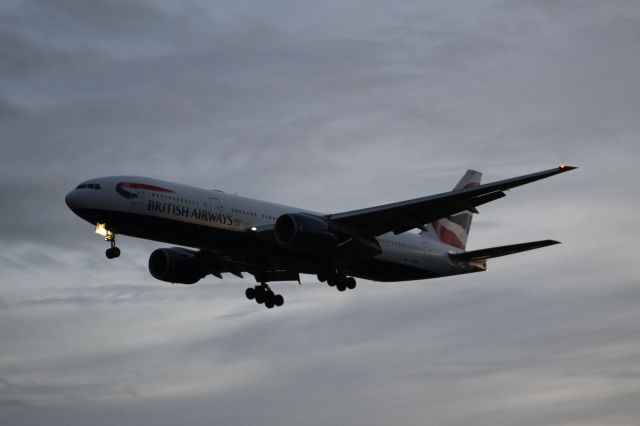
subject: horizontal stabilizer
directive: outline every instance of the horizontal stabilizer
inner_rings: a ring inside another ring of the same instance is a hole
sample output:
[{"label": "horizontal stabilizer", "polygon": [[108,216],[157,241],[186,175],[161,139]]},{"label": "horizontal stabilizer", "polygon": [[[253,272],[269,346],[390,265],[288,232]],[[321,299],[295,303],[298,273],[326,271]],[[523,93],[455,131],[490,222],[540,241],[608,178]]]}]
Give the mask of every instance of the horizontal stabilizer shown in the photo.
[{"label": "horizontal stabilizer", "polygon": [[522,252],[552,245],[559,244],[560,242],[553,240],[540,240],[542,241],[537,241],[489,248],[459,253],[450,253],[449,255],[452,260],[460,262],[483,260]]}]

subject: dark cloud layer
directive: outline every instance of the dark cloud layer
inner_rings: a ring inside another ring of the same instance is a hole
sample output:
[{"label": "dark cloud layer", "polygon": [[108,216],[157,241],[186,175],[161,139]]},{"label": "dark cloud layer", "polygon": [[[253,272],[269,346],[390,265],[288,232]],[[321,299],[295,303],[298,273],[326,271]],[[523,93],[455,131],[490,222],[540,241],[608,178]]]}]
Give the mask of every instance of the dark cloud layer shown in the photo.
[{"label": "dark cloud layer", "polygon": [[[0,234],[4,247],[0,254],[0,415],[3,424],[269,424],[288,425],[634,424],[639,415],[638,271],[633,266],[639,254],[633,212],[637,210],[635,164],[640,153],[638,114],[640,110],[640,7],[633,1],[406,2],[400,5],[379,1],[319,2],[210,2],[29,0],[4,2],[0,7]],[[104,243],[63,205],[65,192],[87,177],[118,174],[148,175],[334,213],[448,190],[467,167],[483,170],[488,181],[551,167],[565,161],[581,166],[580,170],[512,191],[506,199],[484,206],[475,220],[470,242],[472,248],[552,237],[563,245],[491,262],[488,273],[405,284],[360,283],[356,291],[343,295],[306,277],[302,286],[275,283],[287,299],[284,309],[268,312],[242,298],[249,280],[211,278],[195,286],[170,286],[150,278],[145,261],[158,244],[122,237],[123,257],[112,263],[103,258]]]}]

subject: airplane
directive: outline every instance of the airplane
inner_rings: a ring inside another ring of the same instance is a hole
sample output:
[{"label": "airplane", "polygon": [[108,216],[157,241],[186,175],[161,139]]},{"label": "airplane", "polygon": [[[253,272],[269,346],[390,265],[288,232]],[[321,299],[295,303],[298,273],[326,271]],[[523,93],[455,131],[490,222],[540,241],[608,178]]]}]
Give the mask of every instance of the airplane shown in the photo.
[{"label": "airplane", "polygon": [[577,168],[563,164],[556,168],[481,185],[481,172],[468,169],[452,191],[404,201],[340,213],[326,214],[225,193],[145,177],[129,176],[102,177],[84,181],[65,196],[66,205],[78,216],[95,226],[95,232],[111,244],[105,254],[110,260],[122,254],[116,243],[116,234],[147,239],[182,247],[160,248],[151,253],[147,264],[153,278],[171,283],[194,284],[209,274],[221,278],[224,272],[243,278],[243,272],[253,275],[258,285],[245,289],[246,297],[270,309],[284,304],[283,296],[274,292],[267,283],[277,281],[300,281],[300,274],[311,274],[341,292],[356,287],[356,277],[374,281],[391,282],[418,280],[485,271],[488,259],[558,244],[556,240],[542,240],[469,251],[465,250],[473,214],[478,213],[477,207],[504,197],[507,190]]}]

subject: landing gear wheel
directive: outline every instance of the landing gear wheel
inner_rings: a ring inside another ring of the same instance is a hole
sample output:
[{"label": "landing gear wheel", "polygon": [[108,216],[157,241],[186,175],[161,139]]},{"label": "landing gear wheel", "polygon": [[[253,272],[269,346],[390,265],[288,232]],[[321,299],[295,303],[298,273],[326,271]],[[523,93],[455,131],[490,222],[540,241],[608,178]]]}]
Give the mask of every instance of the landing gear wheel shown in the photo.
[{"label": "landing gear wheel", "polygon": [[254,299],[256,295],[255,293],[256,293],[254,288],[247,288],[245,292],[247,299],[252,300]]},{"label": "landing gear wheel", "polygon": [[119,248],[117,247],[112,247],[108,249],[107,249],[105,253],[107,258],[110,259],[111,259],[119,257],[121,253]]},{"label": "landing gear wheel", "polygon": [[343,281],[336,285],[336,288],[341,292],[345,291],[347,288],[347,284]]},{"label": "landing gear wheel", "polygon": [[273,299],[275,306],[279,307],[283,305],[284,303],[284,299],[282,295],[278,294],[279,295],[275,295]]},{"label": "landing gear wheel", "polygon": [[269,297],[265,300],[265,307],[269,309],[272,309],[275,305],[273,296]]},{"label": "landing gear wheel", "polygon": [[260,304],[264,303],[266,299],[264,289],[263,291],[261,287],[256,287],[255,290],[254,294],[255,300],[258,304]]},{"label": "landing gear wheel", "polygon": [[335,278],[331,277],[327,279],[327,284],[331,287],[332,287],[336,286],[339,282],[337,278]]},{"label": "landing gear wheel", "polygon": [[355,278],[351,277],[348,277],[346,281],[346,287],[351,290],[353,290],[356,286],[356,282]]}]

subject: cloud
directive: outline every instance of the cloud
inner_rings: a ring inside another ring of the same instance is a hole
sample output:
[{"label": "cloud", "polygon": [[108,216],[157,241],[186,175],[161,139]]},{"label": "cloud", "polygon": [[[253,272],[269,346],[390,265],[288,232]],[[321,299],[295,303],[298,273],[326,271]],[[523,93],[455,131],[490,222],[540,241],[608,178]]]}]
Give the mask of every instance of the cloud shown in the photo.
[{"label": "cloud", "polygon": [[[607,3],[564,1],[437,3],[332,2],[301,6],[291,1],[218,3],[143,1],[77,3],[59,0],[4,3],[0,8],[0,66],[2,143],[0,147],[0,230],[5,246],[2,255],[0,410],[6,423],[242,424],[261,422],[282,424],[452,424],[548,424],[630,424],[638,417],[635,329],[638,297],[633,211],[637,210],[633,175],[638,154],[638,9],[634,2]],[[104,242],[64,206],[64,195],[80,181],[93,176],[124,174],[148,175],[334,213],[449,190],[466,168],[479,168],[488,182],[554,166],[560,162],[576,163],[577,171],[512,191],[506,199],[482,207],[474,222],[470,241],[474,248],[552,237],[564,241],[561,246],[492,261],[484,274],[402,284],[360,283],[355,291],[344,295],[305,276],[303,286],[274,284],[286,297],[284,309],[267,311],[242,298],[249,281],[208,279],[195,286],[173,286],[153,280],[146,269],[148,254],[160,244],[122,237],[123,256],[112,263],[103,258]]]},{"label": "cloud", "polygon": [[48,64],[51,58],[48,54],[26,39],[18,34],[10,31],[5,30],[0,32],[0,53],[4,59],[0,68],[0,77],[18,77],[41,68]]},{"label": "cloud", "polygon": [[48,295],[44,292],[36,297],[32,297],[22,302],[24,305],[63,306],[67,305],[84,307],[99,304],[122,304],[151,303],[163,301],[176,301],[203,297],[212,298],[212,294],[205,295],[192,292],[182,291],[177,292],[171,291],[162,291],[156,286],[144,286],[129,284],[116,284],[112,285],[96,285],[80,287],[50,289]]},{"label": "cloud", "polygon": [[19,106],[12,103],[0,97],[0,122],[4,122],[16,119],[23,115],[23,111]]}]

